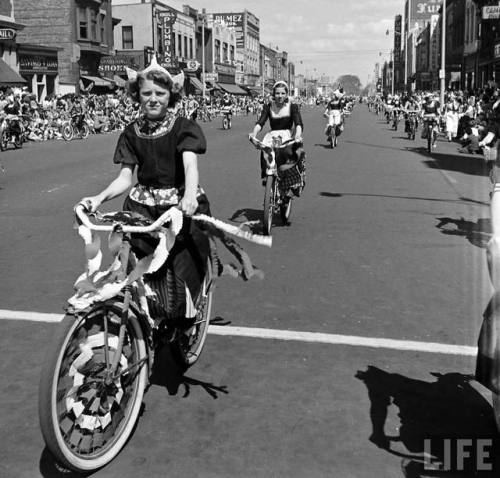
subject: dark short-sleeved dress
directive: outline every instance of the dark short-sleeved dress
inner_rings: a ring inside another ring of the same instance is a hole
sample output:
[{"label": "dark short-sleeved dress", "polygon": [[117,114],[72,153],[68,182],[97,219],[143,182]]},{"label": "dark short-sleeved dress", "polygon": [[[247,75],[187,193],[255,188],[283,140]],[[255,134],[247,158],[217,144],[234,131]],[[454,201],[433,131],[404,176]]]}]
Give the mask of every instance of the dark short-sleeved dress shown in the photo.
[{"label": "dark short-sleeved dress", "polygon": [[[134,211],[154,220],[171,207],[175,206],[183,196],[185,180],[182,153],[187,151],[202,155],[206,150],[206,139],[200,127],[193,121],[179,116],[172,112],[162,121],[150,121],[142,117],[127,126],[118,139],[113,161],[118,164],[124,164],[137,167],[138,183],[130,192],[124,203],[124,210]],[[166,268],[172,267],[177,277],[182,279],[187,285],[193,298],[197,295],[203,280],[210,249],[207,237],[196,223],[185,217],[182,229],[165,265],[155,275],[156,279],[165,274]],[[139,258],[152,253],[158,241],[146,235],[134,234],[132,238],[132,249]],[[197,197],[199,205],[196,213],[210,214],[209,203],[203,191],[199,188]]]}]

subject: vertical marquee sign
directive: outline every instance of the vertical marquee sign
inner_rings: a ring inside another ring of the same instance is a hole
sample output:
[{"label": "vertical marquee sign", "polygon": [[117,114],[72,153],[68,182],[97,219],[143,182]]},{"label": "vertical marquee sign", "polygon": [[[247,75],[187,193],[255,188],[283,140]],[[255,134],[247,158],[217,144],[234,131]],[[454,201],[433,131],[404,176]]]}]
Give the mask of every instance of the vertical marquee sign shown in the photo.
[{"label": "vertical marquee sign", "polygon": [[394,62],[397,66],[401,61],[401,50],[402,20],[402,16],[398,14],[395,18],[394,29]]},{"label": "vertical marquee sign", "polygon": [[179,66],[175,52],[175,35],[173,27],[177,17],[177,12],[170,9],[160,11],[159,17],[162,22],[162,32],[163,38],[161,39],[163,46],[163,52],[162,67],[175,69]]}]

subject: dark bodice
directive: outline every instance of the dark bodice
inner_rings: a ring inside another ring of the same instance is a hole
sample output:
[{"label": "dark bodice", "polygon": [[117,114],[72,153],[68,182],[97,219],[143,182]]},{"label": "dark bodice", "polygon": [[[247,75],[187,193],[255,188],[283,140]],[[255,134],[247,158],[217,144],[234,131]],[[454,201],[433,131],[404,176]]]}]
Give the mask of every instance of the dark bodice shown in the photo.
[{"label": "dark bodice", "polygon": [[303,123],[298,105],[291,103],[287,104],[289,111],[287,115],[279,116],[272,110],[272,103],[265,104],[261,115],[257,122],[262,128],[269,118],[271,130],[291,130],[295,125],[295,127],[299,125],[303,128]]},{"label": "dark bodice", "polygon": [[182,187],[185,181],[182,154],[185,150],[202,155],[206,150],[206,141],[202,129],[193,121],[179,116],[171,116],[162,122],[149,122],[141,118],[127,126],[119,138],[113,159],[115,163],[137,166],[137,176],[139,184],[156,188],[163,188]]}]

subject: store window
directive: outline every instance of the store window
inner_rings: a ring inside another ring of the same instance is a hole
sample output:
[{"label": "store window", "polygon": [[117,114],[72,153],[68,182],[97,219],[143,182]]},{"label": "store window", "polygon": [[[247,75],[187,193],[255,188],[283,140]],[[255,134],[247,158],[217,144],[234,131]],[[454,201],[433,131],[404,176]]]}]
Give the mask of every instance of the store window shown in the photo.
[{"label": "store window", "polygon": [[78,20],[79,28],[78,30],[80,39],[89,39],[89,30],[87,13],[87,9],[83,7],[78,7]]},{"label": "store window", "polygon": [[124,50],[127,49],[133,49],[133,27],[131,26],[123,26],[122,29],[122,47]]}]

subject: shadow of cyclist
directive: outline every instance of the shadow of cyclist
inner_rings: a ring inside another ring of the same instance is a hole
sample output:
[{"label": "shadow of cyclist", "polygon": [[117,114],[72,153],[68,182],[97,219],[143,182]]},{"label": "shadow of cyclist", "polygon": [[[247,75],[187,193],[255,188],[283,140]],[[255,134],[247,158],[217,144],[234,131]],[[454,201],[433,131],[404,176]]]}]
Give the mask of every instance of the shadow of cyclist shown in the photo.
[{"label": "shadow of cyclist", "polygon": [[156,351],[155,356],[152,373],[150,380],[150,385],[157,385],[166,388],[170,395],[177,395],[180,389],[183,389],[182,396],[184,398],[189,397],[192,386],[199,386],[208,393],[213,399],[217,399],[219,393],[228,394],[227,387],[222,385],[218,386],[211,383],[202,381],[188,377],[185,374],[189,367],[180,365],[175,359],[168,343]]},{"label": "shadow of cyclist", "polygon": [[492,231],[491,224],[491,220],[488,218],[479,218],[476,222],[465,220],[463,217],[459,219],[455,219],[447,217],[439,217],[435,218],[440,222],[436,226],[443,234],[450,235],[463,236],[473,245],[481,248],[485,248],[491,236]]},{"label": "shadow of cyclist", "polygon": [[[459,475],[437,470],[440,474],[429,474],[427,469],[424,474],[416,474],[418,470],[424,472],[424,440],[431,440],[433,461],[444,462],[444,438],[452,440],[457,439],[491,438],[497,443],[498,437],[492,412],[490,406],[470,384],[473,377],[457,373],[430,373],[438,380],[431,382],[414,379],[395,373],[390,373],[373,366],[368,366],[366,371],[358,371],[355,377],[365,383],[371,404],[370,411],[372,430],[369,440],[380,448],[404,459],[404,467],[414,474],[405,474],[412,477],[429,476],[476,476],[471,469],[466,469],[467,474]],[[384,429],[390,405],[398,407],[400,421],[399,436],[393,437],[387,436]],[[466,467],[471,467],[475,464],[465,463]]]}]

